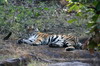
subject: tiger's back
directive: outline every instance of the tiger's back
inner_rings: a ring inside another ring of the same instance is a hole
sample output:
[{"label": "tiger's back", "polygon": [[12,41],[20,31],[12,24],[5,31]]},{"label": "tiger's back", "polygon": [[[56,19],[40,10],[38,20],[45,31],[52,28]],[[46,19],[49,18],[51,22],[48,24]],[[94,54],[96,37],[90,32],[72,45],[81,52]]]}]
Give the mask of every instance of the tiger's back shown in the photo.
[{"label": "tiger's back", "polygon": [[39,32],[37,32],[38,37],[36,41],[35,40],[34,44],[38,44],[43,43],[43,42],[46,38],[50,36],[50,35],[45,33]]}]

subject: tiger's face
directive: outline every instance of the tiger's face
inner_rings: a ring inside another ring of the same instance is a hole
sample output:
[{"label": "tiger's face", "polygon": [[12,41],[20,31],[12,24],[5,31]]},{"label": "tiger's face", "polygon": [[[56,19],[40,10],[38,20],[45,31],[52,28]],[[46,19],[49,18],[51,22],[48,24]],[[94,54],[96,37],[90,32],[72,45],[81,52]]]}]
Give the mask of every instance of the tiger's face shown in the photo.
[{"label": "tiger's face", "polygon": [[39,32],[38,28],[37,28],[33,25],[25,25],[24,28],[25,26],[25,30],[28,35],[31,36],[37,33],[38,32]]}]

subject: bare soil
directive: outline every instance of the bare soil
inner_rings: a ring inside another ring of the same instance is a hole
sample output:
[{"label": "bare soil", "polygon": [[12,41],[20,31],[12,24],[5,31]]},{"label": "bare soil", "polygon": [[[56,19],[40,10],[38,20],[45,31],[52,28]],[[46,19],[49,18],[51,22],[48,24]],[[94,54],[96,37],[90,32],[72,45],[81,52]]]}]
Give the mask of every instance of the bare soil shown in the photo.
[{"label": "bare soil", "polygon": [[0,45],[0,61],[6,60],[6,59],[10,58],[14,58],[19,57],[24,54],[27,54],[28,53],[33,55],[33,58],[32,59],[34,60],[46,62],[59,62],[74,61],[80,61],[90,63],[94,63],[92,62],[97,63],[99,63],[100,61],[100,52],[95,51],[95,52],[94,54],[90,54],[88,50],[79,50],[69,51],[65,51],[65,48],[50,48],[50,47],[46,45],[36,46],[32,46],[24,44],[18,45],[20,44],[16,44],[17,39],[15,38],[16,39],[12,38],[14,39],[10,38],[9,40],[5,41],[2,40],[3,36],[1,34]]}]

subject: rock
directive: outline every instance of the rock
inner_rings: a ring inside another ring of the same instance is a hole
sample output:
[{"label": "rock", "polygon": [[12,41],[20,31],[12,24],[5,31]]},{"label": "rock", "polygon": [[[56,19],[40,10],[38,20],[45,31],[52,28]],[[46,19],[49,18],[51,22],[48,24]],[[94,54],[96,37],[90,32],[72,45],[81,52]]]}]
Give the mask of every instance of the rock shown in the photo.
[{"label": "rock", "polygon": [[51,64],[48,66],[91,66],[91,65],[87,63],[77,62],[63,62],[61,63],[57,63]]}]

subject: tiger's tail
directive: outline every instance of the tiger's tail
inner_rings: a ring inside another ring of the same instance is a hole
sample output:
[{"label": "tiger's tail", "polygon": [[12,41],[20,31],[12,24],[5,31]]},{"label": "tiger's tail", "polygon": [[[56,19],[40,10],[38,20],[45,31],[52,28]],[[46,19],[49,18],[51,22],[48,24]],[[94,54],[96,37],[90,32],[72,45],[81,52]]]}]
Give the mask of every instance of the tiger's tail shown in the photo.
[{"label": "tiger's tail", "polygon": [[12,34],[12,32],[9,32],[8,35],[3,38],[3,40],[8,40],[9,38]]}]

